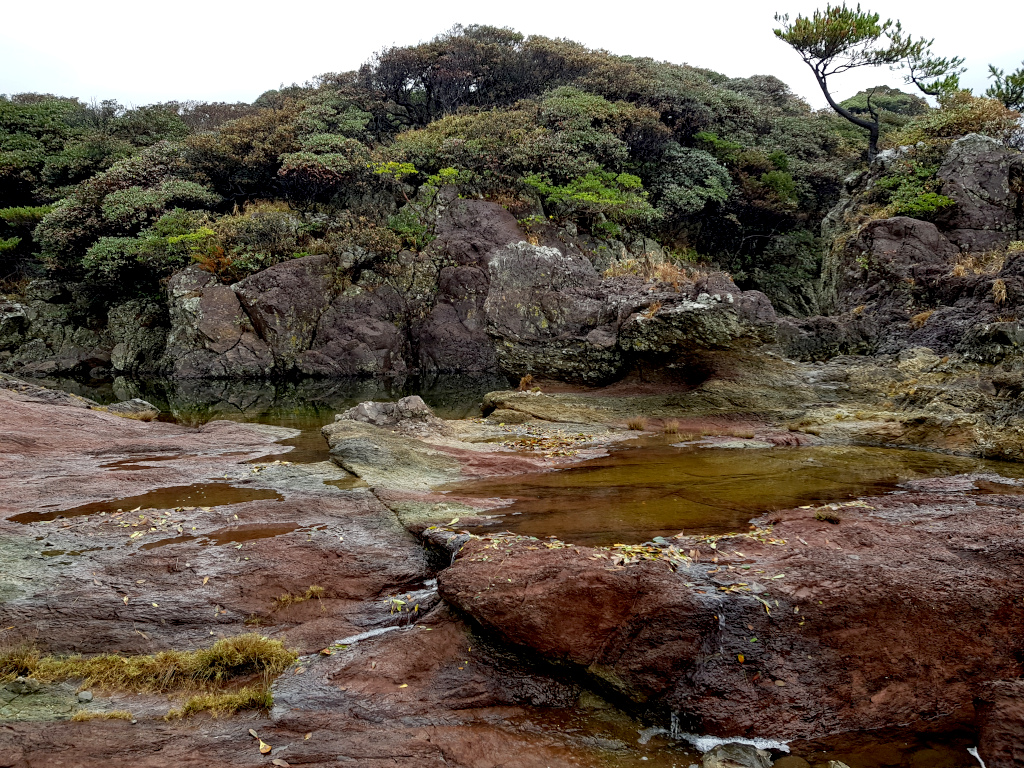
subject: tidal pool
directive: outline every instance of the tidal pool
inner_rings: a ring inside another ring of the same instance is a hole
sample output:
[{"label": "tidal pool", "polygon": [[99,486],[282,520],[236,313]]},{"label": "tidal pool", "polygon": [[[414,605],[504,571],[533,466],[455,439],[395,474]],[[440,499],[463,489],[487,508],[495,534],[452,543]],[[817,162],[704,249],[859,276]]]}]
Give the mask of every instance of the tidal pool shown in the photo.
[{"label": "tidal pool", "polygon": [[1024,466],[918,451],[846,446],[813,447],[748,450],[662,445],[616,449],[611,454],[562,470],[479,480],[449,485],[441,489],[454,497],[494,500],[498,508],[487,514],[501,515],[490,524],[472,529],[476,533],[500,530],[594,546],[639,542],[680,533],[707,535],[746,530],[751,519],[768,512],[810,504],[840,501],[895,491],[903,481],[967,473],[981,473],[1012,478],[1024,477]]},{"label": "tidal pool", "polygon": [[63,517],[73,517],[103,513],[111,514],[120,511],[138,510],[171,509],[181,506],[210,507],[242,503],[259,500],[280,500],[284,498],[275,490],[237,487],[224,482],[212,482],[183,486],[172,486],[133,496],[94,502],[67,509],[26,512],[9,518],[12,522],[25,523],[43,522]]}]

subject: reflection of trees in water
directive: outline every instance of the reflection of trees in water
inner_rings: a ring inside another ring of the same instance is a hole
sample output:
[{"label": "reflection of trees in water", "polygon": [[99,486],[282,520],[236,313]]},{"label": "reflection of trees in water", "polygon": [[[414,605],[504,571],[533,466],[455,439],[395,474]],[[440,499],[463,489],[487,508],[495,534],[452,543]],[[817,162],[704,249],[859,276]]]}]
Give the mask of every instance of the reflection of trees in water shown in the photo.
[{"label": "reflection of trees in water", "polygon": [[197,425],[215,419],[223,419],[299,425],[305,422],[318,424],[330,422],[336,413],[368,400],[393,401],[407,395],[418,394],[441,416],[447,418],[464,418],[479,415],[479,406],[484,393],[509,387],[508,380],[501,375],[433,374],[422,378],[408,376],[379,378],[308,379],[294,381],[240,380],[135,380],[119,377],[111,383],[97,383],[86,380],[57,379],[40,382],[47,386],[88,397],[104,404],[140,397],[159,407],[163,413],[179,423]]}]

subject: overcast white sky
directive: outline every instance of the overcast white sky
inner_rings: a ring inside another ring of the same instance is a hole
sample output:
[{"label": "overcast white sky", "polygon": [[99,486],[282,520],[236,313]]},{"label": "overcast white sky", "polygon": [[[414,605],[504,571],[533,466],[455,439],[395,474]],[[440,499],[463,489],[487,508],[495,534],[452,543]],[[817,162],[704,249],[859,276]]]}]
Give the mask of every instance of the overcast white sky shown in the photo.
[{"label": "overcast white sky", "polygon": [[[825,103],[810,73],[793,50],[772,36],[775,11],[808,14],[825,2],[740,0],[580,2],[542,0],[425,2],[421,0],[245,2],[218,0],[180,0],[157,3],[145,0],[52,0],[5,4],[0,35],[0,93],[47,92],[87,99],[114,98],[129,106],[171,100],[250,101],[269,88],[307,80],[323,72],[353,70],[379,48],[423,42],[456,23],[510,26],[524,33],[568,38],[613,52],[711,68],[731,76],[774,74],[818,108]],[[983,0],[955,4],[956,12],[943,13],[935,0],[864,1],[864,7],[901,21],[909,33],[934,39],[937,54],[965,56],[969,69],[964,82],[978,92],[985,89],[988,62],[1013,70],[1024,60],[1024,3],[1020,0]],[[855,71],[835,78],[835,90],[841,99],[877,82],[899,86],[900,78],[884,69]]]}]

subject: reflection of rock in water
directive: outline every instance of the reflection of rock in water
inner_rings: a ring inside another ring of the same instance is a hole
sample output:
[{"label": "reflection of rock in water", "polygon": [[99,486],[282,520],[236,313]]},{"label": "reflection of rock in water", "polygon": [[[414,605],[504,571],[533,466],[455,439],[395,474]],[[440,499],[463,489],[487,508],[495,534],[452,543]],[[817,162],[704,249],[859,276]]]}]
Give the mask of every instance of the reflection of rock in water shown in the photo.
[{"label": "reflection of rock in water", "polygon": [[420,378],[404,376],[382,377],[310,378],[294,381],[192,379],[174,380],[117,378],[111,383],[100,384],[72,379],[47,380],[46,385],[94,399],[103,404],[140,398],[152,403],[181,423],[198,424],[215,419],[296,424],[306,421],[311,425],[331,422],[333,415],[364,401],[394,401],[411,394],[419,394],[441,418],[464,418],[477,416],[483,395],[490,391],[507,388],[508,382],[505,377],[493,374],[433,374]]}]

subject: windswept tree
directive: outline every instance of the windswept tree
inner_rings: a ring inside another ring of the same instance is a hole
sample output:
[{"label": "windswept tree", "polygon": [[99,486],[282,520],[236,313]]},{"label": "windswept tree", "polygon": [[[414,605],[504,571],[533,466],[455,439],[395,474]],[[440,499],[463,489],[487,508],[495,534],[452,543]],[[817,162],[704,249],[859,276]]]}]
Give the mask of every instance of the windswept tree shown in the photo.
[{"label": "windswept tree", "polygon": [[959,90],[959,74],[963,72],[963,59],[956,57],[950,59],[933,56],[931,50],[932,40],[921,38],[916,40],[905,34],[900,23],[890,20],[880,21],[880,14],[862,11],[859,4],[854,9],[844,5],[827,5],[824,11],[817,10],[809,17],[798,15],[791,23],[788,14],[777,14],[775,18],[781,27],[774,30],[775,35],[795,49],[811,69],[829,105],[841,116],[869,133],[868,158],[873,159],[876,155],[881,123],[879,114],[868,97],[866,114],[855,114],[837,102],[830,92],[829,77],[860,67],[888,65],[893,70],[905,70],[905,82],[914,84],[927,95],[937,96]]},{"label": "windswept tree", "polygon": [[989,65],[989,77],[995,81],[989,86],[985,93],[988,97],[1000,100],[1006,107],[1019,111],[1024,110],[1024,61],[1022,66],[1015,71],[1008,74],[993,65]]}]

